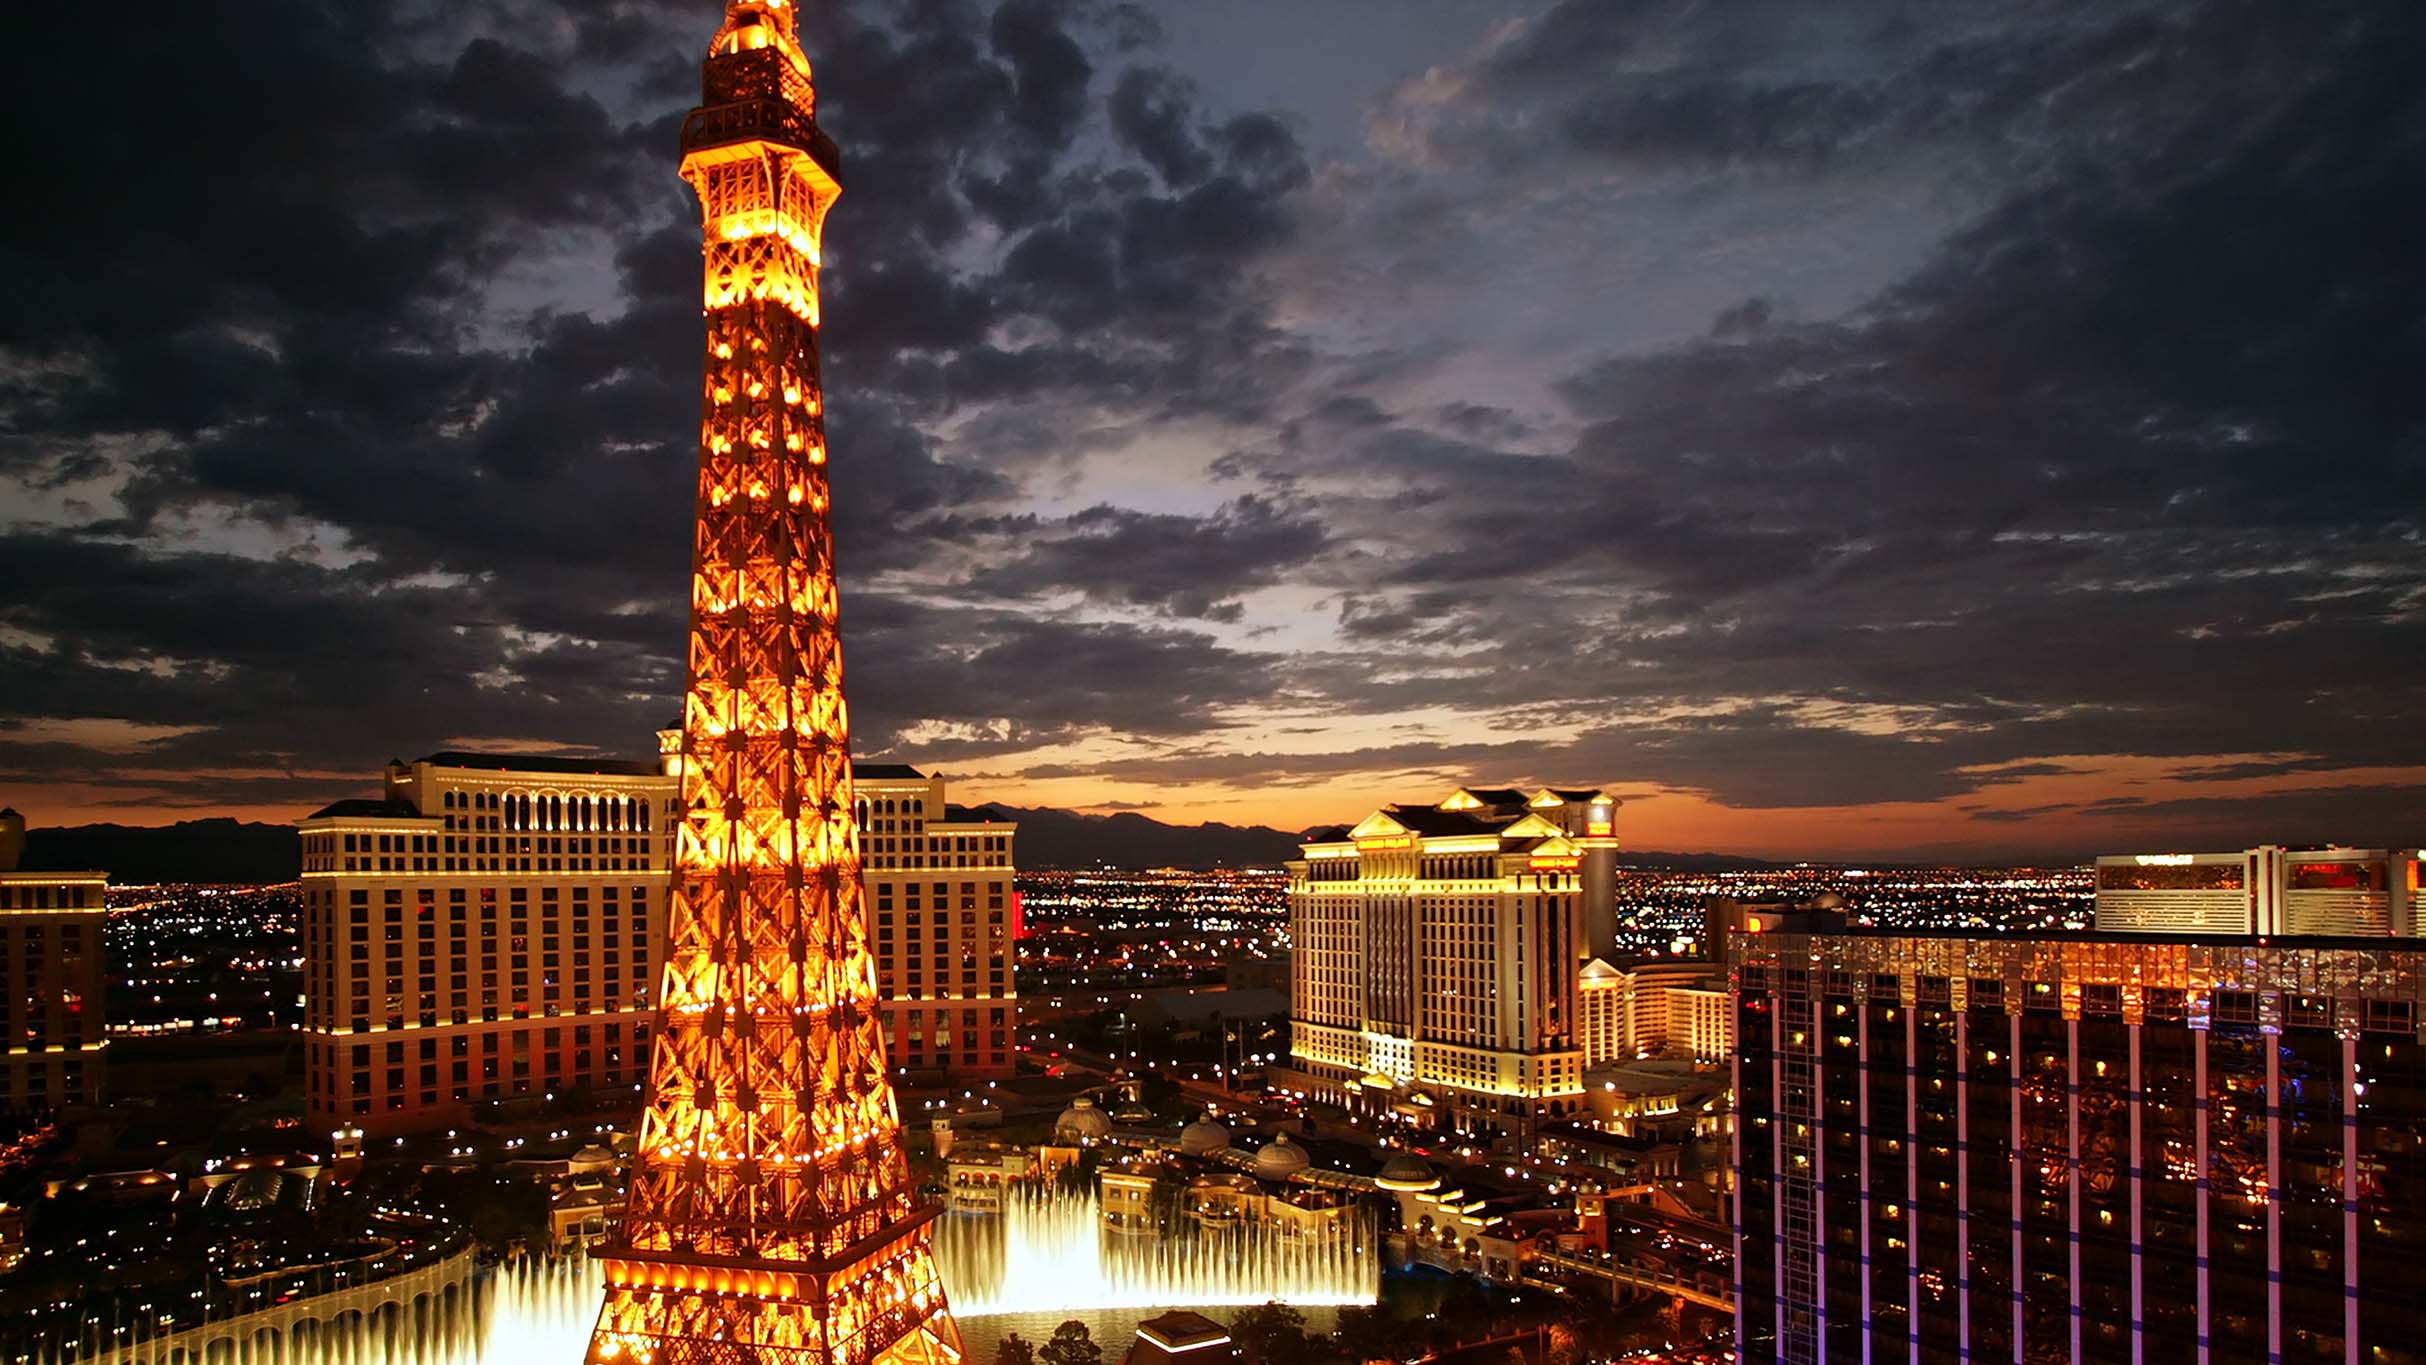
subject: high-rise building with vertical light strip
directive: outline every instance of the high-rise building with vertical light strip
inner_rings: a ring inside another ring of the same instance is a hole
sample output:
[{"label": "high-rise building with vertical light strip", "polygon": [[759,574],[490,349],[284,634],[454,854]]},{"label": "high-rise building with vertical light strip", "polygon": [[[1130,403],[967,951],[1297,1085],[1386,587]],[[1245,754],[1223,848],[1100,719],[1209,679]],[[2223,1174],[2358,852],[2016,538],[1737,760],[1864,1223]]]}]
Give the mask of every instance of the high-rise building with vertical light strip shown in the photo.
[{"label": "high-rise building with vertical light strip", "polygon": [[621,1238],[602,1255],[606,1291],[588,1359],[612,1365],[955,1365],[962,1352],[928,1240],[934,1208],[917,1198],[888,1069],[874,959],[869,948],[843,689],[817,329],[821,226],[839,191],[837,147],[817,126],[815,92],[791,0],[730,0],[703,67],[703,101],[682,126],[682,171],[703,213],[705,344],[686,687],[678,760],[679,821],[657,1035]]},{"label": "high-rise building with vertical light strip", "polygon": [[1290,864],[1292,1081],[1351,1107],[1461,1131],[1519,1130],[1539,1118],[1580,1111],[1586,1055],[1578,972],[1615,928],[1609,896],[1615,799],[1597,790],[1463,788],[1434,804],[1386,806],[1352,828],[1315,831]]},{"label": "high-rise building with vertical light strip", "polygon": [[2426,1338],[2426,991],[2426,945],[2391,939],[2051,934],[2020,937],[1765,931],[1732,935],[1738,1031],[1735,1229],[1741,1361],[2152,1361],[2415,1361]]}]

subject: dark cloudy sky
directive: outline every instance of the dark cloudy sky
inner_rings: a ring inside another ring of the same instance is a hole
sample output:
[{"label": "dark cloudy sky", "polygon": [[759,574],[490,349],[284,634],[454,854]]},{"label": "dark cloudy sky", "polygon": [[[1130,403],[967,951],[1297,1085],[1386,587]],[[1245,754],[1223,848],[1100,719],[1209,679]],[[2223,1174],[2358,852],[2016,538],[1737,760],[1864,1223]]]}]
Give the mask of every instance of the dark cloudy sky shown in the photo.
[{"label": "dark cloudy sky", "polygon": [[[2410,842],[2426,828],[2426,81],[2426,5],[1612,0],[811,0],[822,121],[845,149],[844,197],[828,224],[826,334],[849,681],[858,750],[954,772],[959,796],[1301,826],[1469,780],[1609,783],[1634,845],[1856,857],[2031,856],[2250,840]],[[10,203],[0,230],[0,796],[45,823],[291,815],[366,787],[387,756],[471,744],[645,751],[678,692],[698,363],[697,224],[674,151],[717,0],[251,0],[246,5],[8,6]]]}]

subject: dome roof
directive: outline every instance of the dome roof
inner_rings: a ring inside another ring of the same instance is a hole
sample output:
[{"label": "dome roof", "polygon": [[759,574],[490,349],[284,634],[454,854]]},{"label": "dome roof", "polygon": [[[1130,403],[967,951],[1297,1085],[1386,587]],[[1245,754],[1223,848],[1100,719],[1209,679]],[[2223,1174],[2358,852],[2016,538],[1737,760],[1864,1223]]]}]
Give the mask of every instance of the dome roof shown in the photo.
[{"label": "dome roof", "polygon": [[1082,1096],[1073,1101],[1056,1120],[1054,1130],[1057,1137],[1077,1141],[1083,1144],[1098,1142],[1108,1137],[1113,1129],[1111,1119],[1094,1105],[1092,1099]]},{"label": "dome roof", "polygon": [[1310,1159],[1305,1149],[1290,1142],[1284,1132],[1256,1153],[1253,1165],[1254,1174],[1261,1179],[1284,1181],[1302,1171],[1308,1166]]},{"label": "dome roof", "polygon": [[228,1182],[223,1198],[224,1205],[230,1212],[251,1212],[270,1208],[278,1202],[285,1179],[279,1170],[263,1167],[246,1171]]},{"label": "dome roof", "polygon": [[1383,1189],[1413,1191],[1436,1189],[1440,1183],[1439,1175],[1426,1161],[1412,1152],[1401,1150],[1392,1156],[1384,1165],[1376,1177],[1376,1184]]},{"label": "dome roof", "polygon": [[1226,1126],[1208,1116],[1185,1126],[1179,1134],[1179,1150],[1187,1156],[1204,1156],[1227,1149],[1231,1145],[1232,1135]]},{"label": "dome roof", "polygon": [[1816,895],[1810,903],[1813,908],[1823,910],[1843,909],[1847,903],[1842,895],[1833,891],[1827,891]]}]

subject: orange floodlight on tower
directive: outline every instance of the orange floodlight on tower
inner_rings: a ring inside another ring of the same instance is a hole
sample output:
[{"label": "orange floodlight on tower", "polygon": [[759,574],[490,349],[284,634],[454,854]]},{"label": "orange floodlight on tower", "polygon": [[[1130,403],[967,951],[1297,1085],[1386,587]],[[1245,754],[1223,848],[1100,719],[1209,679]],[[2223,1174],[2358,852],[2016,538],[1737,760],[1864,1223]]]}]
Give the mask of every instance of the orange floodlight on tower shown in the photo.
[{"label": "orange floodlight on tower", "polygon": [[839,193],[836,147],[817,126],[810,65],[798,42],[793,0],[731,0],[704,66],[704,100],[684,125],[682,174],[701,200],[705,231],[705,367],[675,881],[651,1075],[621,1240],[605,1254],[606,1296],[587,1359],[602,1365],[951,1365],[962,1353],[928,1241],[933,1209],[915,1199],[879,1028],[875,975],[863,925],[860,856],[852,813],[817,342],[819,241],[823,217]]}]

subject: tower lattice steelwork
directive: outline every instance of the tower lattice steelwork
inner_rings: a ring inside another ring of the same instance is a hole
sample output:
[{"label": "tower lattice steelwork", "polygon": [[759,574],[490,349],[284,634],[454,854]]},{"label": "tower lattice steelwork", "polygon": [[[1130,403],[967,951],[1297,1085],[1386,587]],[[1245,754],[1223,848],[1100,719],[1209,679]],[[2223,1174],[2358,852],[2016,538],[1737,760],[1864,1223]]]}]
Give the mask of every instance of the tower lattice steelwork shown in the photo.
[{"label": "tower lattice steelwork", "polygon": [[839,191],[835,145],[815,125],[811,68],[798,43],[794,0],[731,0],[704,67],[704,101],[684,126],[682,174],[701,199],[704,221],[706,351],[678,849],[659,1029],[622,1240],[606,1257],[607,1294],[588,1359],[618,1365],[948,1365],[961,1351],[928,1244],[929,1210],[914,1199],[881,1040],[874,974],[863,925],[859,850],[852,815],[816,337],[820,224]]}]

